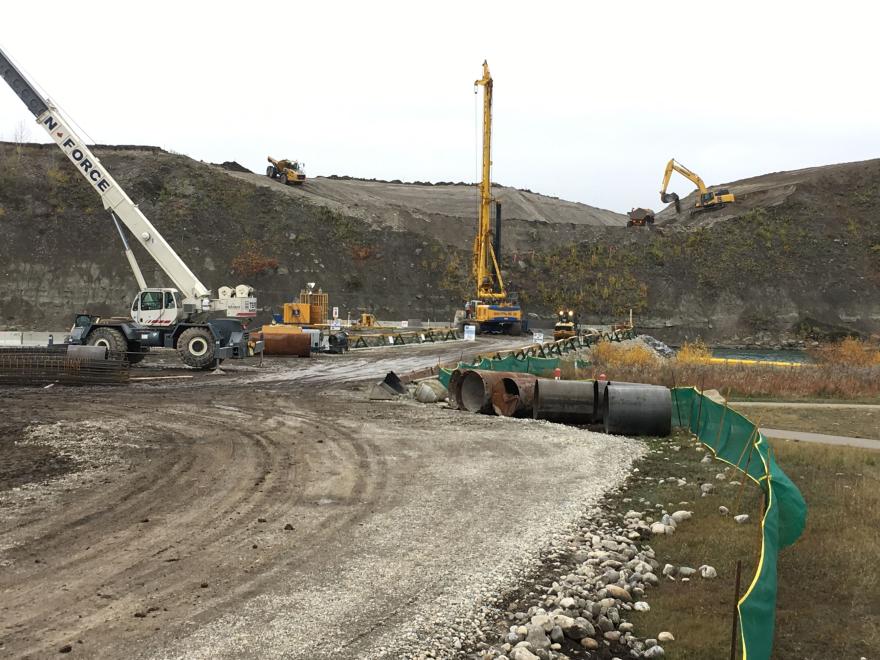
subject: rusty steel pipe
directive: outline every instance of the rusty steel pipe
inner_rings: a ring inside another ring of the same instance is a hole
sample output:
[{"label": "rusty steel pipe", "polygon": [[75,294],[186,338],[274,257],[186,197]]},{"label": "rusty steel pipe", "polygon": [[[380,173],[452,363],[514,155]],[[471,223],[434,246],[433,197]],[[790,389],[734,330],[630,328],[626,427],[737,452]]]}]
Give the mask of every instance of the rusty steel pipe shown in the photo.
[{"label": "rusty steel pipe", "polygon": [[492,388],[508,373],[504,372],[469,370],[464,373],[461,383],[458,400],[461,409],[474,413],[493,414],[492,401]]},{"label": "rusty steel pipe", "polygon": [[605,433],[633,436],[655,436],[664,437],[670,435],[672,418],[672,400],[670,390],[663,386],[632,384],[608,383],[602,405]]},{"label": "rusty steel pipe", "polygon": [[494,386],[504,378],[516,378],[526,375],[519,372],[504,372],[472,369],[464,371],[458,394],[458,400],[459,408],[471,412],[487,414],[494,414],[492,403],[492,394]]},{"label": "rusty steel pipe", "polygon": [[263,332],[264,349],[265,355],[309,357],[311,350],[311,338],[309,334],[305,333],[275,333]]},{"label": "rusty steel pipe", "polygon": [[495,413],[500,416],[515,417],[524,417],[532,415],[534,394],[537,377],[530,374],[518,374],[514,376],[506,376],[494,385],[492,391],[492,406]]},{"label": "rusty steel pipe", "polygon": [[594,415],[594,385],[592,381],[567,381],[548,379],[536,379],[533,406],[533,418],[555,422],[573,424],[587,424],[592,422]]},{"label": "rusty steel pipe", "polygon": [[468,370],[456,369],[452,371],[447,389],[449,393],[447,398],[451,408],[456,409],[462,409],[460,398],[461,384],[464,374]]}]

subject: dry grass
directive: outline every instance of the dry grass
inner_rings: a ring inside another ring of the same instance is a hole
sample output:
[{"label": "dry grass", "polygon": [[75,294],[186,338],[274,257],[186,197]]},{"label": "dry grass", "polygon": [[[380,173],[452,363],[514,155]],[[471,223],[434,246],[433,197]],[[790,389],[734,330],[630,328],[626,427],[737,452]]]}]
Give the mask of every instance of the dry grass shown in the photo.
[{"label": "dry grass", "polygon": [[598,364],[612,364],[636,368],[655,366],[659,364],[659,359],[655,353],[642,344],[622,344],[604,341],[592,347],[591,352],[592,360]]},{"label": "dry grass", "polygon": [[846,338],[838,342],[824,345],[809,351],[810,355],[820,364],[832,366],[867,367],[880,366],[880,348],[866,341],[854,338]]},{"label": "dry grass", "polygon": [[563,373],[569,378],[594,378],[602,374],[613,380],[651,383],[669,386],[678,385],[695,386],[701,389],[717,389],[734,397],[779,397],[793,399],[814,399],[835,398],[857,400],[873,400],[880,397],[880,363],[866,361],[872,354],[869,347],[854,340],[845,340],[824,354],[827,361],[815,366],[811,365],[787,367],[770,365],[729,363],[707,364],[704,360],[711,355],[709,350],[703,343],[685,344],[673,360],[658,360],[651,351],[639,345],[623,345],[603,342],[594,346],[591,352],[592,367],[584,369],[564,368]]},{"label": "dry grass", "polygon": [[[796,544],[780,553],[777,619],[773,658],[815,660],[836,657],[871,657],[880,646],[880,565],[876,561],[876,531],[880,518],[880,452],[853,448],[830,447],[773,441],[777,461],[800,488],[809,506],[806,532]],[[700,464],[703,453],[696,451],[689,436],[681,433],[669,441],[654,441],[659,453],[649,453],[640,464],[640,477],[630,482],[626,495],[635,501],[618,505],[621,511],[646,508],[637,501],[641,496],[670,510],[682,508],[694,511],[694,517],[680,525],[674,536],[655,538],[651,543],[660,562],[697,567],[705,563],[715,567],[720,577],[716,580],[662,581],[661,586],[648,594],[651,612],[630,615],[640,636],[655,636],[664,629],[674,633],[677,641],[664,645],[666,657],[675,660],[698,660],[729,657],[736,559],[743,560],[743,590],[753,577],[760,539],[759,512],[761,493],[750,481],[743,489],[713,477],[725,467],[723,463]],[[729,506],[732,516],[738,496],[741,502],[736,512],[750,513],[752,521],[741,526],[718,514],[718,505]],[[701,498],[697,490],[702,480],[716,483],[716,494]],[[689,486],[657,485],[657,478],[686,477]]]},{"label": "dry grass", "polygon": [[[789,408],[750,406],[738,410],[765,428],[781,429],[880,440],[880,410],[868,408],[861,410],[846,408],[841,409],[827,408],[803,408],[797,407]],[[737,405],[733,401],[730,408],[737,409]]]}]

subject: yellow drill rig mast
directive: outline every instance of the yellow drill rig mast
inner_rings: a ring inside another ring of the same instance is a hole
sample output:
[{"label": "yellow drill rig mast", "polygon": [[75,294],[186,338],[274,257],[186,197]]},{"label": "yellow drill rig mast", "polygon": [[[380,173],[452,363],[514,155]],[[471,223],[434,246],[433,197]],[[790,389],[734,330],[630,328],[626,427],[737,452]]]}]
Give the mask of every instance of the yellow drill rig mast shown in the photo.
[{"label": "yellow drill rig mast", "polygon": [[[473,246],[473,262],[472,269],[476,285],[476,298],[466,303],[465,318],[480,331],[490,331],[518,335],[522,329],[522,312],[518,305],[510,301],[503,280],[499,264],[497,233],[495,247],[492,243],[491,210],[493,202],[491,187],[491,134],[493,82],[487,62],[483,62],[483,76],[474,83],[476,93],[479,86],[484,88],[483,114],[482,175],[480,185],[480,201],[477,230]],[[500,214],[500,204],[496,204],[496,214]]]}]

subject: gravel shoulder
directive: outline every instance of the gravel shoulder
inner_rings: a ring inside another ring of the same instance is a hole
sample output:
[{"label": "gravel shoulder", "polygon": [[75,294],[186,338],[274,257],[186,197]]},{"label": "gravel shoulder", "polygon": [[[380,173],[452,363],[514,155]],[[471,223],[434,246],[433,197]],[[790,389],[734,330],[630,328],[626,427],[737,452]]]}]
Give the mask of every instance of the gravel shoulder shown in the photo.
[{"label": "gravel shoulder", "polygon": [[[446,360],[462,347],[437,346],[268,365],[268,369],[104,389],[4,390],[1,456],[14,458],[17,482],[0,481],[0,652],[14,657],[48,655],[70,644],[74,652],[91,657],[239,657],[346,658],[397,657],[466,637],[459,623],[525,572],[555,534],[562,533],[608,490],[622,481],[633,459],[641,455],[642,443],[531,420],[493,419],[410,402],[367,402],[365,380],[382,375],[389,365],[424,367]],[[46,455],[65,458],[45,469]]]}]

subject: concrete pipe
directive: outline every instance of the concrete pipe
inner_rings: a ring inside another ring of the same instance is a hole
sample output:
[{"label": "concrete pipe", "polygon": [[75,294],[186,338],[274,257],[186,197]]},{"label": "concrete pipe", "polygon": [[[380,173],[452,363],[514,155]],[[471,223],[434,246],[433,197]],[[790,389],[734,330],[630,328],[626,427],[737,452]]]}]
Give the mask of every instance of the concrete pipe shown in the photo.
[{"label": "concrete pipe", "polygon": [[667,436],[671,433],[672,410],[671,390],[662,386],[608,383],[602,405],[605,433],[632,436]]},{"label": "concrete pipe", "polygon": [[639,383],[625,382],[619,381],[597,380],[593,383],[594,391],[594,416],[592,421],[597,424],[602,423],[604,418],[604,403],[607,386],[612,383],[618,387],[641,386],[645,384]]},{"label": "concrete pipe", "polygon": [[530,374],[520,374],[513,376],[505,376],[492,387],[492,406],[495,413],[500,416],[515,417],[523,417],[532,415],[535,385],[537,378]]},{"label": "concrete pipe", "polygon": [[592,381],[567,381],[548,379],[536,379],[533,406],[533,418],[555,422],[573,424],[587,424],[592,422],[594,414],[594,385]]}]

